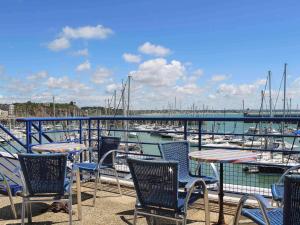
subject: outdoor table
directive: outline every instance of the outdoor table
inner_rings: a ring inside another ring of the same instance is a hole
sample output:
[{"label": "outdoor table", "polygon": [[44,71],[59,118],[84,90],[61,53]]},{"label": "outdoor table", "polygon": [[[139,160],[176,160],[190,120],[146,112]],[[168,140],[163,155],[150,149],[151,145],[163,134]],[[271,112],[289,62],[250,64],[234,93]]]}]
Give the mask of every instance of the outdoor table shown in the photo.
[{"label": "outdoor table", "polygon": [[232,150],[217,149],[214,149],[210,150],[206,150],[196,151],[189,153],[189,158],[196,161],[201,162],[207,162],[212,163],[216,162],[220,164],[220,168],[219,171],[220,175],[219,192],[218,194],[219,198],[219,215],[217,225],[223,225],[225,224],[224,215],[224,196],[223,181],[224,183],[223,174],[224,172],[223,167],[223,163],[236,163],[247,162],[251,161],[256,160],[256,154],[252,152],[248,151]]},{"label": "outdoor table", "polygon": [[[63,153],[74,154],[78,154],[83,150],[87,149],[87,148],[84,144],[76,143],[48,143],[50,144],[45,144],[37,145],[32,147],[32,151],[34,151],[40,153]],[[81,199],[81,194],[80,179],[80,175],[79,171],[77,171],[76,175],[76,179],[77,199],[78,219],[81,220],[82,218]]]}]

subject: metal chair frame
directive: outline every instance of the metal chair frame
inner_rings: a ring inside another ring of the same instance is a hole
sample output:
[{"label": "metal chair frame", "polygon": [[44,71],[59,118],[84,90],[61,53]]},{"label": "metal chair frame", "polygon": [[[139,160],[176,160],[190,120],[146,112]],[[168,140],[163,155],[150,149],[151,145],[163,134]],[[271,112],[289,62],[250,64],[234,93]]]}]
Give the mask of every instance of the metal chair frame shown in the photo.
[{"label": "metal chair frame", "polygon": [[[102,156],[98,162],[94,170],[88,172],[91,172],[95,174],[94,191],[93,202],[93,206],[95,206],[96,199],[98,187],[99,185],[97,184],[100,184],[100,191],[101,189],[101,170],[104,169],[108,169],[113,171],[117,184],[120,196],[122,196],[122,192],[121,188],[117,171],[114,166],[114,154],[118,152],[120,152],[120,150],[115,149],[107,152],[103,155]],[[105,166],[105,160],[111,156],[112,158],[112,166],[110,167]],[[95,151],[94,148],[89,148],[89,153],[91,157],[91,161],[97,161],[94,159],[93,152]],[[78,167],[76,168],[80,170],[86,170],[80,168],[80,165],[82,165],[85,163],[80,163],[78,164],[74,164],[74,167]],[[112,138],[119,139],[120,142],[120,138],[118,137],[103,136],[100,138]],[[101,147],[100,150],[98,152],[98,158],[99,160],[99,156],[101,149]],[[87,163],[85,164],[89,164],[91,163]]]},{"label": "metal chair frame", "polygon": [[[28,223],[32,223],[31,207],[31,203],[52,202],[63,202],[68,204],[69,218],[69,224],[72,225],[72,192],[73,176],[75,176],[75,169],[72,169],[72,172],[69,181],[68,189],[63,191],[64,195],[61,196],[56,193],[51,193],[44,195],[46,196],[40,195],[35,196],[29,193],[29,191],[28,187],[26,183],[26,179],[24,175],[24,171],[21,169],[22,167],[22,163],[19,171],[23,188],[23,190],[21,194],[20,195],[22,198],[21,223],[23,225],[25,224],[25,212],[27,209],[28,219]],[[66,165],[68,154],[58,153],[56,154],[21,154],[19,155],[19,160],[23,160],[20,156],[24,156],[28,155],[30,156],[35,155],[35,157],[43,157],[60,156],[65,157],[65,162],[64,169],[66,174],[67,165]],[[67,194],[67,198],[63,198],[59,199],[56,197],[63,197]]]},{"label": "metal chair frame", "polygon": [[[165,207],[156,209],[152,208],[148,213],[143,206],[139,206],[139,194],[137,194],[137,201],[135,206],[134,215],[134,219],[133,224],[136,225],[137,221],[137,215],[147,216],[166,219],[176,221],[176,225],[180,223],[186,225],[187,213],[188,208],[190,199],[195,190],[201,188],[203,192],[204,197],[205,213],[205,225],[209,225],[210,223],[209,205],[208,192],[206,185],[203,179],[198,178],[192,182],[186,184],[184,190],[187,194],[184,201],[184,207],[181,213],[175,212],[175,216],[173,217],[161,215],[157,211],[162,211],[175,210],[173,209],[166,209]],[[129,163],[140,162],[147,164],[152,162],[156,163],[168,165],[172,165],[176,164],[178,169],[178,162],[170,161],[147,160],[130,159],[129,157],[128,161],[129,167],[133,176],[135,189],[138,190],[138,182],[135,182],[134,176],[135,178],[134,172]],[[174,175],[178,178],[178,173]],[[175,179],[176,183],[179,179]],[[179,187],[177,182],[177,189]],[[178,194],[178,189],[177,192]]]},{"label": "metal chair frame", "polygon": [[[196,178],[201,178],[204,176],[201,176],[200,171],[201,167],[201,163],[198,163],[197,168],[196,166],[195,173],[197,175],[191,175],[189,168],[189,162],[188,155],[190,148],[189,142],[187,141],[175,141],[171,142],[168,142],[160,144],[159,143],[159,148],[162,158],[166,160],[175,160],[166,156],[164,148],[164,145],[172,144],[173,145],[179,144],[183,144],[186,146],[187,150],[183,153],[180,154],[185,154],[184,157],[186,157],[187,162],[188,166],[187,168],[183,167],[181,167],[179,168],[180,172],[180,174],[184,174],[184,177],[183,177],[179,175],[179,182],[181,183],[180,179],[189,178],[191,177]],[[214,163],[210,163],[210,165],[213,171],[216,182],[217,187],[219,190],[219,174],[217,169]],[[205,182],[205,178],[203,178],[204,180]],[[184,183],[186,182],[181,182]]]},{"label": "metal chair frame", "polygon": [[[283,185],[284,183],[285,176],[292,172],[293,171],[298,170],[300,169],[300,165],[295,165],[297,166],[294,166],[286,170],[281,176],[278,180],[276,184],[273,185]],[[282,207],[284,205],[282,204],[283,198],[282,198],[281,202],[279,199],[279,201],[274,199],[274,197],[272,194],[272,198],[273,202],[275,202],[276,203],[278,207]]]},{"label": "metal chair frame", "polygon": [[[248,217],[253,220],[256,220],[257,224],[264,225],[269,225],[273,224],[280,225],[293,225],[300,224],[299,200],[300,198],[300,176],[286,175],[283,180],[284,180],[284,189],[288,189],[284,192],[283,208],[279,207],[273,207],[270,202],[260,195],[256,194],[247,194],[242,197],[239,202],[236,212],[234,220],[233,225],[238,225],[240,218],[242,214],[242,210],[245,204],[248,199],[255,199],[258,203],[259,207],[258,209],[261,214],[253,213],[252,215],[248,213]],[[272,212],[269,217],[268,212]],[[262,215],[262,218],[258,217]]]},{"label": "metal chair frame", "polygon": [[12,213],[15,219],[17,219],[17,215],[14,203],[12,196],[12,195],[11,191],[10,186],[5,175],[1,173],[1,170],[0,173],[0,177],[2,177],[4,185],[5,185],[5,187],[10,203]]}]

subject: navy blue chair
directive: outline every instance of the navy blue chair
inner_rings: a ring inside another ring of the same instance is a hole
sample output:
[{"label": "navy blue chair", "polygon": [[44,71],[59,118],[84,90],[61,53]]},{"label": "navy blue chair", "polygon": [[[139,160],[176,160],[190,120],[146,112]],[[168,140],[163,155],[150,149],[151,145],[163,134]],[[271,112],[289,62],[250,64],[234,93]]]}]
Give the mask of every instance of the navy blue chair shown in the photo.
[{"label": "navy blue chair", "polygon": [[298,165],[290,168],[284,172],[277,182],[277,183],[271,185],[271,190],[273,201],[277,203],[277,206],[281,206],[282,204],[284,193],[284,182],[285,176],[294,172],[299,174],[298,170],[300,169],[300,165]]},{"label": "navy blue chair", "polygon": [[102,136],[100,139],[100,148],[96,150],[97,152],[97,159],[95,159],[94,154],[93,155],[94,151],[93,149],[88,149],[90,150],[91,162],[76,163],[75,162],[74,167],[79,169],[80,171],[84,171],[95,174],[95,183],[94,190],[93,205],[95,205],[97,191],[98,189],[98,184],[99,182],[101,186],[101,182],[100,171],[104,169],[108,169],[112,170],[116,179],[120,195],[122,195],[122,193],[119,181],[118,174],[114,166],[114,154],[119,151],[118,150],[120,143],[121,139],[120,137]]},{"label": "navy blue chair", "polygon": [[[50,201],[53,202],[63,202],[68,204],[69,218],[69,224],[72,224],[72,192],[73,174],[69,179],[66,177],[67,161],[68,154],[19,154],[18,156],[20,163],[21,169],[21,173],[23,180],[23,190],[21,194],[22,200],[22,211],[21,215],[22,221],[22,225],[25,224],[25,208],[27,208],[29,216],[28,219],[30,222],[31,218],[31,203]],[[67,199],[62,197],[67,196]]]},{"label": "navy blue chair", "polygon": [[[255,194],[248,194],[243,196],[240,201],[237,210],[236,215],[234,219],[234,225],[238,225],[240,218],[240,214],[250,219],[254,222],[259,225],[300,225],[300,176],[289,175],[284,178],[284,189],[283,208],[278,207],[276,208],[272,207],[270,203],[266,199],[259,195]],[[256,199],[259,205],[259,208],[243,208],[246,202],[250,198]]]},{"label": "navy blue chair", "polygon": [[191,182],[200,178],[204,180],[206,184],[218,184],[218,173],[216,168],[213,163],[211,165],[215,175],[215,177],[201,175],[201,168],[199,163],[195,173],[198,173],[194,175],[190,173],[189,163],[189,159],[188,155],[190,150],[188,141],[177,141],[175,142],[170,142],[162,143],[159,145],[159,149],[164,160],[170,160],[177,161],[179,164],[179,180],[180,186],[184,186],[186,183]]},{"label": "navy blue chair", "polygon": [[[188,205],[193,203],[198,199],[204,197],[205,207],[205,220],[206,225],[210,224],[208,201],[208,194],[205,182],[201,179],[197,179],[192,182],[187,183],[183,192],[179,192],[178,175],[178,162],[172,161],[150,160],[143,160],[128,158],[127,161],[132,177],[137,196],[137,200],[134,213],[134,225],[136,224],[138,214],[139,215],[146,216],[150,216],[150,218],[161,218],[173,220],[177,225],[180,221],[184,225],[186,224],[187,211]],[[201,186],[201,190],[200,192],[199,186]],[[194,191],[198,189],[198,193]]]}]

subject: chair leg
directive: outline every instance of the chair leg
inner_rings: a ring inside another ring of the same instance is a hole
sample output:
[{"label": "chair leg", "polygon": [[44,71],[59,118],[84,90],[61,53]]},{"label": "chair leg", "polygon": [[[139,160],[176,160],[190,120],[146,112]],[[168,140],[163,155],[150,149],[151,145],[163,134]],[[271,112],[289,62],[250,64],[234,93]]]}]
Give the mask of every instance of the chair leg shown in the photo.
[{"label": "chair leg", "polygon": [[122,193],[120,185],[117,171],[114,169],[114,171],[117,183],[120,195],[122,196]]},{"label": "chair leg", "polygon": [[32,218],[31,203],[29,202],[26,204],[25,204],[27,212],[27,219],[29,224],[32,223]]},{"label": "chair leg", "polygon": [[22,201],[22,205],[21,218],[21,224],[24,225],[25,223],[25,201],[23,197]]},{"label": "chair leg", "polygon": [[137,210],[135,208],[134,215],[133,225],[136,225],[137,217]]},{"label": "chair leg", "polygon": [[98,184],[98,180],[100,176],[100,171],[98,171],[96,172],[95,183],[94,191],[93,202],[93,206],[95,206],[96,197],[97,193]]},{"label": "chair leg", "polygon": [[72,225],[72,194],[69,198],[68,204],[69,212],[69,225]]},{"label": "chair leg", "polygon": [[9,199],[10,200],[11,210],[15,219],[17,219],[17,215],[15,207],[12,196],[10,188],[7,189],[8,193]]}]

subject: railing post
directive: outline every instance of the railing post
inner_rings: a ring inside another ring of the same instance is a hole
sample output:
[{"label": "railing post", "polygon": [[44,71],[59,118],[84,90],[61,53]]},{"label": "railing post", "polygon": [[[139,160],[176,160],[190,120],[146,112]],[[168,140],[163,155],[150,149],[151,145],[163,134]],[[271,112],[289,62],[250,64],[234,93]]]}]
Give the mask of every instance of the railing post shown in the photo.
[{"label": "railing post", "polygon": [[202,123],[199,119],[198,124],[198,150],[201,150],[202,146]]},{"label": "railing post", "polygon": [[30,153],[31,153],[31,142],[32,144],[31,129],[32,121],[26,121],[26,144],[27,152]]},{"label": "railing post", "polygon": [[38,123],[39,129],[39,143],[42,144],[42,121],[39,121],[39,125]]},{"label": "railing post", "polygon": [[88,124],[88,142],[90,148],[92,143],[91,136],[91,120],[89,117]]},{"label": "railing post", "polygon": [[187,140],[187,120],[184,120],[184,140]]},{"label": "railing post", "polygon": [[82,120],[79,120],[79,140],[82,145],[82,133],[83,135],[82,130]]}]

